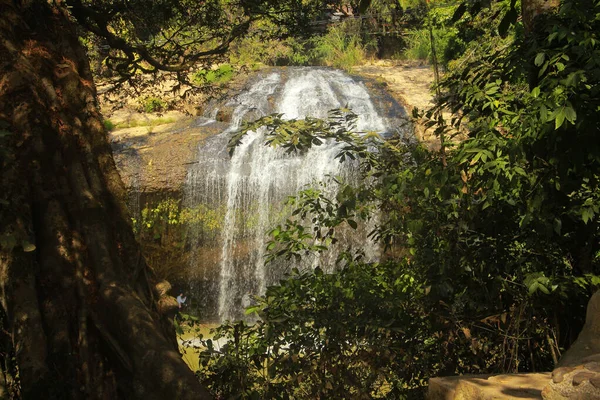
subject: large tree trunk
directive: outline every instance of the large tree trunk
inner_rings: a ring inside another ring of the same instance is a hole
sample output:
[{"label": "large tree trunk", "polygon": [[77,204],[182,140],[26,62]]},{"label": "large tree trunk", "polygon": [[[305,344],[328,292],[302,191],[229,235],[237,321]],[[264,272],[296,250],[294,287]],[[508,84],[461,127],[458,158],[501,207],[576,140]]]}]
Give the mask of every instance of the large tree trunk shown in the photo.
[{"label": "large tree trunk", "polygon": [[559,0],[522,0],[521,4],[522,8],[522,19],[526,34],[528,34],[535,29],[535,22],[536,18],[543,14],[557,10],[559,6],[560,2]]},{"label": "large tree trunk", "polygon": [[[140,398],[149,399],[201,399],[210,397],[181,359],[174,340],[158,310],[158,294],[152,285],[152,277],[133,235],[129,217],[124,205],[124,188],[116,169],[98,108],[88,61],[66,9],[59,0],[0,0],[0,246],[0,320],[3,326],[0,332],[0,398],[16,396],[20,384],[22,398],[93,399]],[[36,249],[32,250],[28,243],[35,243]]]}]

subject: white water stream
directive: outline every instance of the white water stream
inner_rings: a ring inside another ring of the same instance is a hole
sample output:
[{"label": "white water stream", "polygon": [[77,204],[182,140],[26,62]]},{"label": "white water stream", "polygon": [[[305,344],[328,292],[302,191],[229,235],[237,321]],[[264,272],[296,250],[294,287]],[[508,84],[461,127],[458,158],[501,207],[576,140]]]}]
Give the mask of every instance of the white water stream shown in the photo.
[{"label": "white water stream", "polygon": [[[286,211],[282,205],[287,197],[321,181],[328,181],[327,190],[334,195],[336,187],[329,177],[337,176],[351,182],[353,178],[353,166],[334,159],[340,148],[334,144],[315,146],[303,155],[290,155],[279,149],[264,146],[264,135],[262,131],[248,133],[229,161],[223,162],[224,145],[233,132],[239,129],[245,118],[252,119],[273,113],[281,113],[288,119],[311,117],[326,118],[329,110],[347,106],[358,115],[356,130],[384,132],[390,129],[386,119],[378,113],[365,86],[341,71],[318,68],[294,68],[281,72],[272,72],[261,77],[227,104],[233,110],[230,127],[200,149],[199,164],[189,171],[186,192],[186,206],[202,203],[225,208],[219,236],[214,247],[220,254],[214,256],[211,262],[219,264],[211,277],[205,279],[217,281],[203,289],[216,297],[214,304],[220,320],[243,318],[243,310],[250,302],[251,296],[264,293],[267,286],[275,283],[285,275],[294,264],[281,262],[265,265],[264,261],[267,232],[286,218]],[[368,227],[364,227],[346,238],[348,242],[340,244],[342,251],[349,246],[360,246],[368,257],[377,258],[379,249],[367,239]],[[329,265],[336,256],[335,252],[311,259],[306,266]],[[191,242],[203,240],[201,235],[191,233]],[[190,262],[201,263],[196,256]]]}]

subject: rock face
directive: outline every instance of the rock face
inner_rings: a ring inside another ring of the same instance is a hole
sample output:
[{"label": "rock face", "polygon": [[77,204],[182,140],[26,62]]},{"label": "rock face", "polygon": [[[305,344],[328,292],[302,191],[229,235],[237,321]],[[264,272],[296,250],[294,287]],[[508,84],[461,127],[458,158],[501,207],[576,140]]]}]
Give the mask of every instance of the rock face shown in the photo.
[{"label": "rock face", "polygon": [[593,355],[600,359],[600,291],[597,291],[591,298],[588,305],[585,324],[579,336],[566,353],[562,357],[557,367],[567,367],[581,364],[583,360]]},{"label": "rock face", "polygon": [[145,194],[164,193],[181,193],[189,166],[197,160],[199,145],[207,138],[221,131],[225,125],[216,123],[209,127],[198,125],[198,119],[187,118],[176,122],[157,126],[141,126],[118,130],[111,133],[111,143],[115,160],[121,176],[129,190]]},{"label": "rock face", "polygon": [[544,399],[548,400],[581,399],[600,399],[600,291],[597,291],[589,301],[587,310],[585,326],[579,336],[568,351],[562,357],[556,369],[552,372],[552,380],[544,389],[542,393]]},{"label": "rock face", "polygon": [[490,376],[486,375],[459,376],[434,378],[430,379],[427,400],[471,400],[506,399],[520,400],[527,399],[542,399],[541,392],[544,387],[550,379],[550,373],[536,373],[534,374],[511,374]]}]

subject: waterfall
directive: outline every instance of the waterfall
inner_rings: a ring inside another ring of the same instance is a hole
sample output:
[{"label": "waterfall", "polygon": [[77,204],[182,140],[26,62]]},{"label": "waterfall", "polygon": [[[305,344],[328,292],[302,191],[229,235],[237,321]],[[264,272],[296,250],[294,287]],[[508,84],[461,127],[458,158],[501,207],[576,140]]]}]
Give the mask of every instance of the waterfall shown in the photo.
[{"label": "waterfall", "polygon": [[[239,129],[243,121],[279,112],[287,119],[300,119],[307,116],[325,118],[330,109],[346,107],[358,114],[356,130],[384,132],[389,130],[389,121],[378,112],[365,85],[340,71],[320,68],[292,68],[263,74],[226,104],[233,109],[230,125],[220,134],[210,139],[200,147],[198,164],[189,170],[184,204],[188,207],[205,205],[219,216],[219,234],[208,240],[203,233],[191,232],[188,239],[191,246],[200,248],[190,262],[199,265],[205,285],[199,289],[218,319],[223,320],[243,317],[243,308],[250,304],[251,296],[263,293],[267,287],[285,276],[293,264],[282,262],[265,265],[264,261],[267,232],[285,218],[286,212],[283,205],[287,197],[321,181],[328,181],[326,190],[335,195],[336,186],[330,177],[338,177],[351,182],[355,176],[352,166],[334,159],[340,148],[334,143],[314,147],[301,155],[287,154],[281,149],[264,146],[264,131],[249,132],[230,158],[225,155],[225,146],[231,134]],[[366,238],[368,227],[346,236],[364,250],[368,257],[376,258],[379,250]],[[330,265],[336,254],[332,253],[311,259],[308,266]],[[220,254],[208,260],[202,258],[207,251]]]}]

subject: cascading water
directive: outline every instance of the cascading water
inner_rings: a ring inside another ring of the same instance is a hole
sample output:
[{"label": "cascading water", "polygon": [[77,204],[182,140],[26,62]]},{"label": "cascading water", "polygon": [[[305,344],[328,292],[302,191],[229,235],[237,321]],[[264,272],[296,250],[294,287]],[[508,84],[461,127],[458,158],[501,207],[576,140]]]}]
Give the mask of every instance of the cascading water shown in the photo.
[{"label": "cascading water", "polygon": [[[387,120],[378,113],[364,84],[339,71],[319,68],[293,68],[264,75],[226,105],[234,108],[230,126],[220,134],[212,138],[200,148],[199,163],[189,170],[185,201],[187,208],[204,204],[220,217],[219,235],[212,237],[212,243],[203,233],[191,232],[188,242],[199,249],[191,260],[203,273],[199,280],[206,282],[200,290],[204,296],[203,306],[210,306],[210,296],[217,300],[211,304],[220,320],[240,318],[252,295],[263,293],[267,286],[276,282],[286,274],[291,266],[281,262],[265,265],[264,261],[267,232],[286,217],[283,205],[286,198],[309,186],[334,176],[353,181],[353,167],[334,159],[340,148],[333,143],[313,147],[302,155],[288,155],[281,149],[264,146],[264,131],[249,132],[229,160],[224,154],[227,140],[241,125],[242,121],[274,113],[281,113],[285,119],[300,119],[308,116],[326,119],[330,109],[348,107],[358,115],[356,130],[384,132],[390,128]],[[366,228],[346,238],[363,248],[367,257],[376,258],[379,250],[366,237]],[[328,265],[323,259],[315,258],[309,262],[313,265]],[[334,192],[336,187],[331,181],[327,190]],[[208,259],[203,257],[208,251],[214,254]],[[325,255],[332,260],[335,254]]]}]

